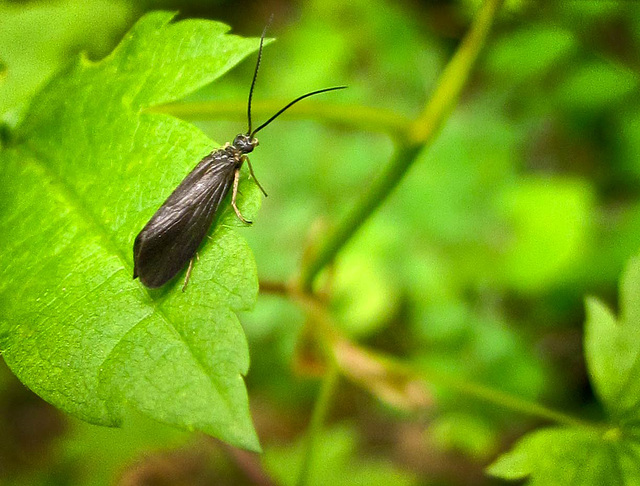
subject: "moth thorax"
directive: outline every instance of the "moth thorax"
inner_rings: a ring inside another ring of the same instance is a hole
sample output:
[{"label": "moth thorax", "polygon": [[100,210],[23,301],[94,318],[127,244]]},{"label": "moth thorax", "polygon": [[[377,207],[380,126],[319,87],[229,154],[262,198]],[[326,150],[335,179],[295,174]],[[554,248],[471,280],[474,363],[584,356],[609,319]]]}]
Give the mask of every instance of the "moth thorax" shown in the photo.
[{"label": "moth thorax", "polygon": [[252,137],[248,134],[239,134],[234,138],[233,144],[238,150],[244,154],[250,153],[259,143],[257,139]]}]

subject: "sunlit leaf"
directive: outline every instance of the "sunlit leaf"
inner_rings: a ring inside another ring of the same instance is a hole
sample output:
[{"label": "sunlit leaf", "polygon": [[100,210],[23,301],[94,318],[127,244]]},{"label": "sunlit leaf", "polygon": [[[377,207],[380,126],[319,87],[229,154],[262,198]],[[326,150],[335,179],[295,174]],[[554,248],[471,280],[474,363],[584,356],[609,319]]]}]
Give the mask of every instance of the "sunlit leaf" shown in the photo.
[{"label": "sunlit leaf", "polygon": [[542,429],[522,439],[512,451],[504,455],[488,469],[488,473],[501,478],[514,480],[529,477],[528,486],[592,486],[608,484],[638,484],[640,474],[637,465],[637,455],[640,450],[640,444],[637,440],[623,439],[614,435],[610,438],[593,431],[578,429]]},{"label": "sunlit leaf", "polygon": [[588,241],[591,230],[590,216],[592,211],[593,199],[592,189],[584,181],[558,178],[530,178],[521,181],[513,187],[505,191],[502,197],[502,207],[511,226],[511,233],[509,241],[505,242],[505,277],[509,280],[509,284],[521,290],[536,290],[563,279],[568,271],[579,262]]},{"label": "sunlit leaf", "polygon": [[[249,359],[245,336],[234,312],[252,307],[257,291],[256,265],[246,243],[231,226],[238,224],[228,208],[219,218],[212,236],[203,247],[186,292],[181,292],[179,283],[151,292],[132,279],[132,245],[136,234],[178,183],[201,158],[215,147],[196,127],[170,117],[144,112],[147,107],[175,100],[216,79],[256,48],[258,41],[225,34],[229,27],[216,22],[193,20],[170,23],[173,14],[156,11],[140,20],[111,55],[96,64],[83,58],[54,78],[37,96],[14,138],[16,142],[2,154],[0,236],[3,251],[0,260],[0,334],[3,357],[16,375],[40,396],[67,412],[92,423],[112,426],[120,424],[125,406],[157,420],[184,428],[201,430],[236,445],[252,449],[260,448],[251,421],[242,375],[248,371]],[[246,216],[254,214],[261,199],[254,184],[243,180],[241,206]]]},{"label": "sunlit leaf", "polygon": [[132,7],[124,2],[109,0],[63,0],[65,1],[32,2],[27,9],[23,4],[12,2],[0,1],[0,58],[7,68],[0,77],[0,113],[22,103],[67,60],[69,51],[87,51],[91,57],[106,54],[117,36],[121,35],[132,20]]},{"label": "sunlit leaf", "polygon": [[506,479],[530,478],[529,485],[560,485],[593,486],[605,484],[640,484],[640,385],[638,337],[640,332],[640,259],[636,257],[630,262],[623,277],[621,287],[621,312],[618,318],[596,299],[587,300],[587,318],[585,340],[585,352],[594,387],[607,412],[606,423],[594,425],[550,428],[542,429],[524,437],[513,450],[500,457],[488,470],[490,474]]}]

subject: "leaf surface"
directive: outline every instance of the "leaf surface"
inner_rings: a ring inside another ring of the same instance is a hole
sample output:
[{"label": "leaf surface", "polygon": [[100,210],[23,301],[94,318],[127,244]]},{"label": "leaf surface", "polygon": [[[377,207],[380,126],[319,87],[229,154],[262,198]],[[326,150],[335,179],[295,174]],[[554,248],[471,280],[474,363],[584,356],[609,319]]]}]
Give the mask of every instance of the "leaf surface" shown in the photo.
[{"label": "leaf surface", "polygon": [[622,278],[620,293],[620,314],[618,318],[598,300],[591,298],[586,301],[587,315],[585,338],[585,352],[593,386],[607,413],[606,422],[598,426],[545,428],[529,434],[519,441],[513,450],[503,455],[487,469],[490,474],[506,479],[518,479],[529,478],[530,486],[555,485],[595,486],[605,484],[628,485],[640,484],[640,352],[638,342],[640,331],[640,257],[631,259]]},{"label": "leaf surface", "polygon": [[[238,224],[226,203],[207,242],[202,247],[186,292],[181,292],[181,276],[162,289],[151,291],[132,279],[132,246],[136,235],[177,184],[215,145],[194,126],[164,115],[147,113],[146,108],[178,99],[213,81],[257,48],[258,41],[227,34],[228,26],[215,22],[190,19],[170,24],[173,13],[153,12],[141,18],[110,56],[95,64],[83,58],[52,79],[34,99],[21,126],[16,131],[13,145],[0,154],[0,238],[3,250],[0,260],[0,345],[7,364],[26,385],[52,404],[91,423],[112,426],[119,425],[127,406],[157,420],[183,428],[201,430],[237,446],[258,450],[259,446],[250,416],[243,377],[249,366],[248,348],[236,311],[251,308],[257,295],[257,275],[254,259],[244,239],[232,228]],[[258,210],[260,197],[254,183],[242,180],[240,208],[248,218]]]}]

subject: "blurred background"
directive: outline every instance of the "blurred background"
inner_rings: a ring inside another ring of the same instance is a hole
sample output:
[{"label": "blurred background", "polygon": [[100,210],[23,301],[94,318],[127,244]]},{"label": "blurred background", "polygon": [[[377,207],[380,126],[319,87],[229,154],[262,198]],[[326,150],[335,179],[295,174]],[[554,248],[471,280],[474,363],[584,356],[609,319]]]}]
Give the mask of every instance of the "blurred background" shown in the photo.
[{"label": "blurred background", "polygon": [[[335,266],[331,306],[345,333],[359,342],[414,363],[578,415],[596,417],[601,413],[590,388],[582,354],[583,300],[594,294],[616,309],[618,277],[626,261],[640,246],[640,108],[637,86],[640,67],[640,6],[634,1],[573,0],[507,1],[460,101],[434,144],[421,155],[401,184],[339,256]],[[179,11],[179,18],[198,17],[224,21],[238,35],[258,37],[272,12],[275,16],[269,34],[278,40],[266,47],[253,100],[283,100],[322,87],[346,84],[350,89],[314,101],[329,104],[362,105],[412,117],[421,111],[443,68],[466,31],[481,0],[404,0],[134,1],[96,0],[0,1],[0,118],[4,135],[17,123],[32,94],[55,72],[84,50],[96,61],[108,53],[143,12],[159,8]],[[261,459],[235,451],[208,437],[170,429],[140,417],[131,417],[123,429],[103,429],[69,418],[31,394],[0,364],[0,485],[143,485],[292,484],[319,382],[296,372],[293,354],[305,317],[293,304],[275,295],[261,295],[254,311],[241,315],[253,359],[247,382],[255,424],[265,452]],[[544,423],[464,397],[450,390],[434,388],[434,405],[417,416],[391,407],[352,384],[341,382],[318,452],[312,484],[484,485],[504,484],[483,475],[483,468],[524,434]],[[253,249],[263,281],[288,281],[297,271],[303,250],[331,223],[339,220],[393,156],[394,142],[387,134],[283,117],[264,131],[251,162],[268,194],[253,228],[241,230]],[[255,61],[254,55],[218,81],[191,97],[189,101],[245,101]],[[232,120],[196,120],[201,129],[220,144],[245,129],[244,115]]]}]

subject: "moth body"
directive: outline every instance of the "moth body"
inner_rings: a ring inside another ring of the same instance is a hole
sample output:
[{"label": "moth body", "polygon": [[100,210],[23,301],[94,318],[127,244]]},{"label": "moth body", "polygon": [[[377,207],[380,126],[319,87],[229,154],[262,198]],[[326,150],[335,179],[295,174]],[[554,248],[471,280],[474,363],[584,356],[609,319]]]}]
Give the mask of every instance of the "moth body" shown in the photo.
[{"label": "moth body", "polygon": [[247,159],[246,154],[251,152],[258,144],[258,140],[243,133],[235,137],[233,144],[227,144],[205,156],[178,186],[151,218],[135,239],[134,246],[134,279],[139,278],[144,285],[151,288],[160,287],[173,278],[195,255],[198,248],[207,234],[219,205],[224,199],[232,186],[236,186],[240,168]]},{"label": "moth body", "polygon": [[248,127],[247,132],[237,135],[233,141],[205,156],[185,178],[155,213],[137,236],[134,243],[134,264],[133,279],[138,278],[147,287],[160,287],[176,276],[189,263],[183,288],[185,289],[190,275],[194,258],[212,223],[218,209],[228,192],[232,190],[231,204],[238,218],[246,224],[251,224],[241,214],[236,204],[240,170],[243,163],[247,162],[251,176],[266,197],[266,193],[255,177],[253,170],[247,156],[258,144],[255,134],[267,126],[275,119],[292,106],[305,98],[322,93],[345,88],[345,86],[326,88],[310,92],[298,97],[289,103],[252,131],[251,106],[252,96],[260,63],[266,30],[266,26],[261,36],[256,65],[250,89],[247,109]]}]

